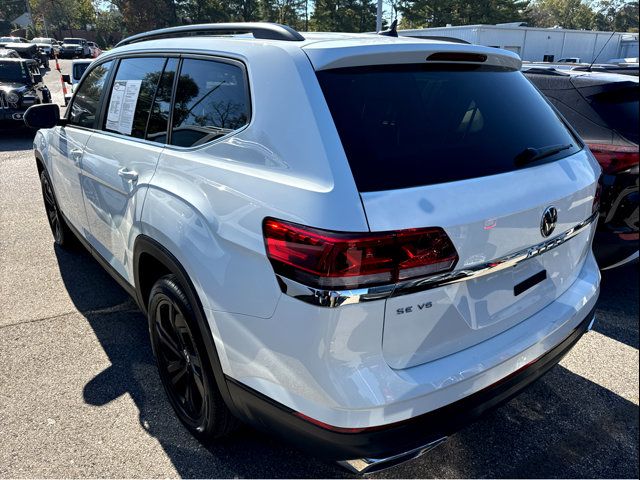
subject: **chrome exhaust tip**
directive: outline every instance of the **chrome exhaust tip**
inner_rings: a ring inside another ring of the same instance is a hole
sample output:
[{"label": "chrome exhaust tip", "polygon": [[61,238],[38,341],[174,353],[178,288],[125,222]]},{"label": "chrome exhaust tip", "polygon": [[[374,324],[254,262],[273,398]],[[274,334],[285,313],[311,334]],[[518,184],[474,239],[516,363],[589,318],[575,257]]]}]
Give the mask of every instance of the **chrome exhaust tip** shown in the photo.
[{"label": "chrome exhaust tip", "polygon": [[365,458],[339,461],[338,464],[353,473],[362,474],[367,474],[381,471],[417,458],[435,448],[446,441],[448,437],[443,437],[424,445],[416,448],[399,454],[384,458]]}]

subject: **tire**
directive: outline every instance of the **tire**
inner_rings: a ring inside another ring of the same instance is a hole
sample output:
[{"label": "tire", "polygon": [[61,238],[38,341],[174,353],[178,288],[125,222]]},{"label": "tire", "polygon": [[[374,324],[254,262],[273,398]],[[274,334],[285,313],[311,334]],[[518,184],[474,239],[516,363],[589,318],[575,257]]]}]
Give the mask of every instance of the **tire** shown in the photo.
[{"label": "tire", "polygon": [[46,215],[53,235],[55,244],[65,249],[69,249],[75,247],[76,239],[73,233],[70,229],[60,211],[53,189],[50,179],[44,170],[40,174],[40,179]]},{"label": "tire", "polygon": [[152,288],[149,299],[148,314],[151,343],[162,383],[168,398],[179,419],[198,440],[206,444],[235,430],[239,423],[225,404],[216,383],[209,358],[202,337],[203,333],[198,326],[194,309],[175,275],[166,275],[158,280]]}]

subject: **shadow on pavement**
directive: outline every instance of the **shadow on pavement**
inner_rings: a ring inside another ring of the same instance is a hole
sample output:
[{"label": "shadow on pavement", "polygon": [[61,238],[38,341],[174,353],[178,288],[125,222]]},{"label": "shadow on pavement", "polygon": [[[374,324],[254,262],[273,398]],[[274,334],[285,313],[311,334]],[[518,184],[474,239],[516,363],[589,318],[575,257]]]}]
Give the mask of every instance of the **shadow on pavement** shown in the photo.
[{"label": "shadow on pavement", "polygon": [[25,126],[17,126],[13,124],[8,124],[0,122],[0,152],[4,152],[24,150],[31,150],[33,147],[33,141],[35,132]]},{"label": "shadow on pavement", "polygon": [[638,319],[640,315],[639,305],[640,301],[638,294],[639,290],[640,263],[637,261],[628,265],[612,270],[602,272],[601,294],[596,314],[597,320],[594,329],[600,333],[634,348],[638,349],[639,343]]},{"label": "shadow on pavement", "polygon": [[[382,478],[439,477],[638,477],[638,407],[608,390],[559,366],[520,396],[453,436],[447,443],[420,459],[375,475]],[[179,423],[166,399],[157,373],[148,338],[147,322],[132,300],[84,250],[70,253],[56,248],[59,266],[66,288],[77,309],[86,317],[112,365],[92,379],[84,388],[84,399],[88,404],[102,406],[128,392],[139,410],[139,421],[148,433],[158,440],[181,477],[259,477],[292,478],[350,476],[346,472],[300,451],[266,434],[245,427],[227,439],[207,448],[198,443]],[[625,327],[622,337],[638,340],[637,322],[631,331]],[[615,307],[617,300],[604,298],[601,308]],[[603,295],[608,296],[613,293],[604,288]]]}]

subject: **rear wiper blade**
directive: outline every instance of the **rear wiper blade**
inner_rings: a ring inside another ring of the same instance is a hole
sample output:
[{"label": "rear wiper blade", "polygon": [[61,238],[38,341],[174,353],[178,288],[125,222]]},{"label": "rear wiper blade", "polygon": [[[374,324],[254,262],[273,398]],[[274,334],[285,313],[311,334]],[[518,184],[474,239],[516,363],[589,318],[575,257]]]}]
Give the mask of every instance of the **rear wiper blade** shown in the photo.
[{"label": "rear wiper blade", "polygon": [[528,147],[514,157],[514,162],[516,166],[522,166],[550,156],[572,147],[573,147],[573,144],[561,144],[559,145],[555,145],[539,148]]}]

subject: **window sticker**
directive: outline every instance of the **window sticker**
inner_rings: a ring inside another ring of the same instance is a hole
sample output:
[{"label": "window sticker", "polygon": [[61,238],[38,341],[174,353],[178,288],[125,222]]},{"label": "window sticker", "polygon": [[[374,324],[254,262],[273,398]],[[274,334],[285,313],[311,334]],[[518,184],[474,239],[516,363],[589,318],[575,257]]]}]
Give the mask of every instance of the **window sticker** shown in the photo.
[{"label": "window sticker", "polygon": [[141,87],[142,80],[115,80],[111,96],[107,118],[106,128],[121,133],[131,135],[135,109]]}]

